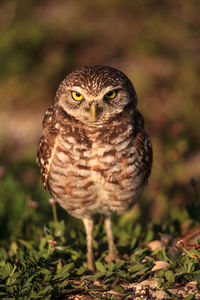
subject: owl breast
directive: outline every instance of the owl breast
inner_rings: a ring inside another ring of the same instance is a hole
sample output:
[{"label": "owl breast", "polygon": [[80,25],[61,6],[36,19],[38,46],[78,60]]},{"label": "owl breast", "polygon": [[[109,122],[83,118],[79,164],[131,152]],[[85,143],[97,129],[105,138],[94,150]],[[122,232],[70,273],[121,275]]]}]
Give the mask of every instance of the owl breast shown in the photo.
[{"label": "owl breast", "polygon": [[130,123],[122,127],[124,128],[116,127],[111,129],[107,132],[103,130],[100,132],[82,130],[80,129],[73,133],[72,130],[61,129],[56,139],[49,173],[48,184],[50,191],[64,209],[74,217],[81,218],[98,213],[105,215],[109,215],[113,212],[122,213],[131,207],[140,195],[143,189],[144,183],[144,174],[141,170],[138,154],[133,142],[133,129]]}]

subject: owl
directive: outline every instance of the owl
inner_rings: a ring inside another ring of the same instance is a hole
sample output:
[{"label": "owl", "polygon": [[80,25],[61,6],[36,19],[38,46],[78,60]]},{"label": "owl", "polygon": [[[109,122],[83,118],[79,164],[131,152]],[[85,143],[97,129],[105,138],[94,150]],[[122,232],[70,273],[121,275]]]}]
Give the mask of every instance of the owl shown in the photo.
[{"label": "owl", "polygon": [[138,200],[148,180],[152,164],[152,147],[150,139],[144,129],[144,118],[137,108],[137,97],[133,85],[124,73],[112,67],[97,65],[82,67],[70,73],[61,83],[57,91],[54,104],[46,111],[43,122],[43,132],[39,144],[37,158],[41,170],[43,186],[48,188],[51,194],[70,215],[82,219],[85,227],[87,239],[87,268],[93,272],[95,268],[92,243],[93,239],[92,235],[94,223],[94,214],[104,215],[108,244],[108,254],[106,260],[109,262],[118,260],[112,232],[111,217],[113,213],[121,214],[129,210]]}]

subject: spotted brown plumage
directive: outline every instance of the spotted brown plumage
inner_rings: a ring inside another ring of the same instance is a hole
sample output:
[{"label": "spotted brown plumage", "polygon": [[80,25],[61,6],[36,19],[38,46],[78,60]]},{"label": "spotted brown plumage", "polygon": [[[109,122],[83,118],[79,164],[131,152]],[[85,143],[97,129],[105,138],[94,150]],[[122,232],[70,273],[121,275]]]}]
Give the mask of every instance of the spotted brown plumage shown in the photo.
[{"label": "spotted brown plumage", "polygon": [[[43,123],[43,131],[38,150],[38,161],[41,169],[43,185],[48,187],[51,193],[68,213],[75,217],[83,219],[86,230],[88,254],[87,259],[88,269],[95,270],[92,247],[93,216],[97,213],[104,215],[109,249],[107,260],[111,261],[117,258],[111,227],[110,214],[115,213],[120,214],[130,209],[139,198],[150,174],[152,162],[152,149],[151,142],[144,129],[144,120],[142,115],[137,109],[137,99],[135,91],[131,82],[122,72],[113,68],[101,66],[91,66],[76,70],[68,75],[59,86],[56,96],[55,104],[48,109],[45,115]],[[75,99],[73,94],[78,95]]]}]

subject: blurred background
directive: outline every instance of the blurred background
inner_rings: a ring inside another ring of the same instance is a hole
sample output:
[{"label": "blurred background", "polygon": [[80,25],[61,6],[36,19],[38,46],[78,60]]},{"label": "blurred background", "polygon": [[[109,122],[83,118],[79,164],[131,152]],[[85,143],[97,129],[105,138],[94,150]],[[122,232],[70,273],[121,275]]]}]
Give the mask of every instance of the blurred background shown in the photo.
[{"label": "blurred background", "polygon": [[[50,217],[51,208],[48,202],[49,195],[41,188],[40,173],[35,161],[43,116],[47,108],[53,103],[56,90],[60,82],[70,71],[79,66],[95,64],[109,65],[120,69],[131,79],[137,92],[139,101],[138,106],[146,119],[146,129],[152,140],[154,151],[154,163],[151,178],[135,214],[142,218],[143,210],[146,214],[143,222],[148,226],[157,226],[169,232],[171,224],[179,224],[171,229],[178,231],[183,221],[191,219],[196,221],[199,217],[199,204],[197,203],[198,183],[200,176],[200,85],[199,81],[200,71],[200,4],[199,0],[183,1],[165,0],[161,1],[151,0],[116,0],[86,1],[62,0],[58,1],[48,0],[44,1],[30,0],[1,0],[0,5],[0,204],[0,237],[4,243],[9,240],[19,236],[31,237],[31,231],[37,232]],[[67,218],[67,215],[60,210],[60,214]]]}]

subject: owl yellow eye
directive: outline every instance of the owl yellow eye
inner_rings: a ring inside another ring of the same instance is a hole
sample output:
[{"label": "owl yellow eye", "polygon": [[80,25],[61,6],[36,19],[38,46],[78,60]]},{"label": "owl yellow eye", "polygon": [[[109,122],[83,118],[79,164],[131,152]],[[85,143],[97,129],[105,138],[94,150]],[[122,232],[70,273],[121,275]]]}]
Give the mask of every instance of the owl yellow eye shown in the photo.
[{"label": "owl yellow eye", "polygon": [[83,98],[83,96],[79,93],[75,91],[72,91],[71,95],[72,93],[72,98],[77,101],[81,101]]},{"label": "owl yellow eye", "polygon": [[106,94],[105,94],[104,98],[108,100],[114,99],[116,97],[117,93],[117,92],[118,91],[114,90],[112,91],[111,91]]}]

